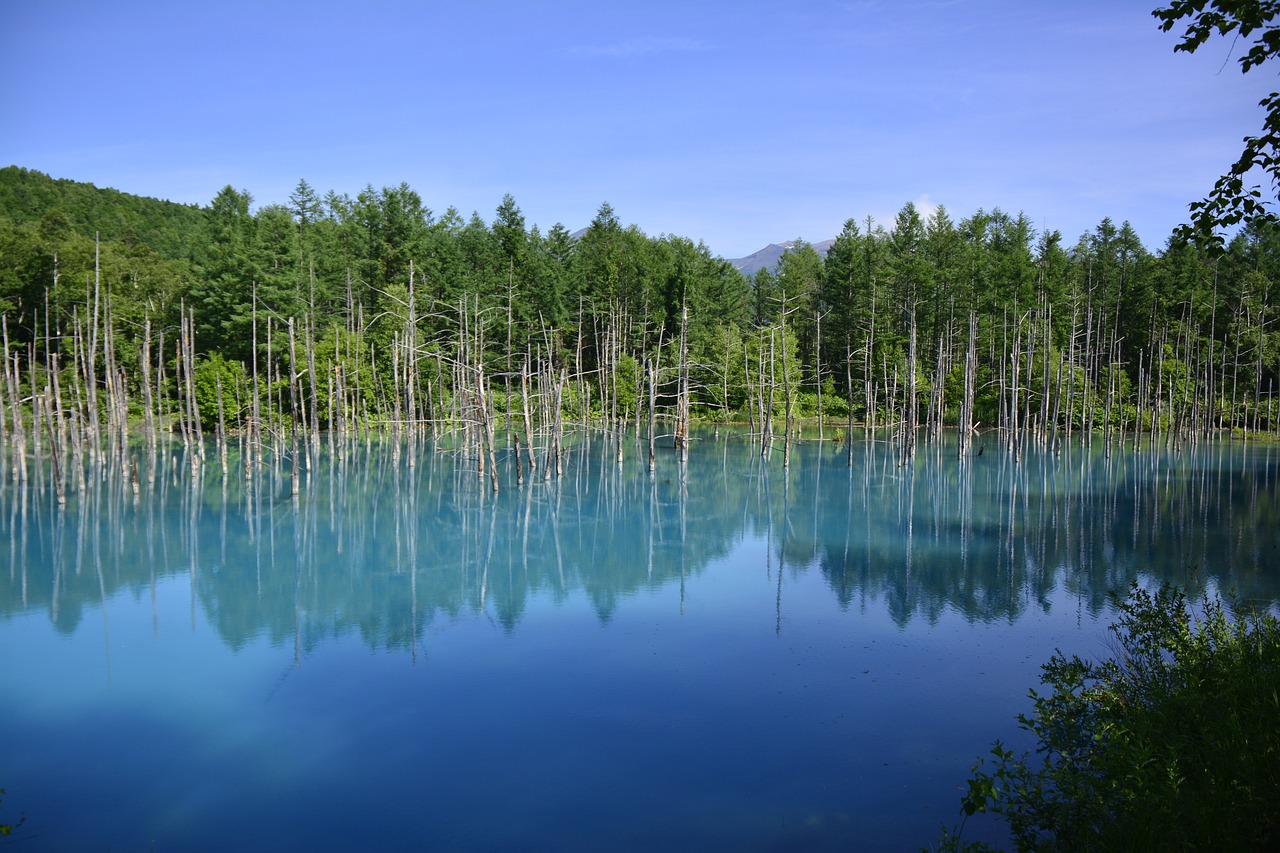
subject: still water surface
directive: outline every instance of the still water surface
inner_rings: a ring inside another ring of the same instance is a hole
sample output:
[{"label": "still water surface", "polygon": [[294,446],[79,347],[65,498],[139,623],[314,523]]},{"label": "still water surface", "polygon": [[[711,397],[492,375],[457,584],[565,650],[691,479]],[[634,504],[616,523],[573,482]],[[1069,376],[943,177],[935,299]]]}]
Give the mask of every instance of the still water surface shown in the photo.
[{"label": "still water surface", "polygon": [[[425,849],[440,850],[913,850],[932,843],[941,824],[954,824],[968,769],[995,738],[1030,747],[1014,721],[1052,651],[1105,653],[1112,592],[1171,579],[1198,594],[1222,589],[1268,605],[1280,600],[1278,450],[1217,444],[1179,452],[1076,446],[1015,461],[992,448],[960,469],[951,450],[899,466],[888,443],[799,443],[788,468],[738,437],[703,435],[683,467],[667,448],[650,476],[642,443],[608,444],[598,437],[573,445],[564,478],[516,485],[508,457],[496,497],[463,456],[415,451],[413,468],[382,442],[321,451],[292,497],[286,469],[225,479],[213,455],[198,480],[175,453],[152,490],[133,491],[108,477],[58,511],[45,484],[0,492],[0,778],[3,822],[25,814],[21,850]],[[965,837],[1002,840],[998,825],[970,822]]]}]

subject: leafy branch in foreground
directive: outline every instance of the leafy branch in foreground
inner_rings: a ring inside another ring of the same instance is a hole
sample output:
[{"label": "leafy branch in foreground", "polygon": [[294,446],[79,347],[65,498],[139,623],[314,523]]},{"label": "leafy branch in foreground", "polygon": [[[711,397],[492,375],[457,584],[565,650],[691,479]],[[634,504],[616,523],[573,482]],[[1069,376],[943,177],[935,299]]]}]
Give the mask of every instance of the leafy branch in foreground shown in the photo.
[{"label": "leafy branch in foreground", "polygon": [[[1262,219],[1274,219],[1275,215],[1270,206],[1280,189],[1280,93],[1272,92],[1259,103],[1265,113],[1262,133],[1244,138],[1244,149],[1235,163],[1219,178],[1210,194],[1203,200],[1190,204],[1191,224],[1179,229],[1179,235],[1185,239],[1197,238],[1221,252],[1222,246],[1221,228]],[[1192,54],[1216,34],[1252,41],[1248,49],[1238,60],[1243,74],[1280,55],[1280,28],[1274,23],[1280,4],[1269,0],[1174,0],[1169,5],[1153,11],[1162,31],[1168,32],[1182,21],[1187,20],[1186,28],[1174,50]],[[1246,179],[1257,168],[1271,180],[1271,191],[1266,197],[1258,185],[1245,185]]]},{"label": "leafy branch in foreground", "polygon": [[[1116,657],[1095,663],[1057,653],[1043,668],[1042,683],[1051,689],[1045,694],[1033,690],[1034,714],[1019,716],[1019,726],[1037,735],[1037,750],[1019,755],[995,742],[992,763],[978,762],[961,803],[964,814],[995,813],[1007,823],[1018,851],[1277,849],[1280,837],[1280,621],[1267,612],[1230,613],[1219,600],[1208,601],[1196,616],[1183,593],[1166,586],[1153,593],[1134,585],[1111,629],[1117,642]],[[960,830],[945,830],[940,847],[950,850],[991,850],[986,844],[961,841]]]}]

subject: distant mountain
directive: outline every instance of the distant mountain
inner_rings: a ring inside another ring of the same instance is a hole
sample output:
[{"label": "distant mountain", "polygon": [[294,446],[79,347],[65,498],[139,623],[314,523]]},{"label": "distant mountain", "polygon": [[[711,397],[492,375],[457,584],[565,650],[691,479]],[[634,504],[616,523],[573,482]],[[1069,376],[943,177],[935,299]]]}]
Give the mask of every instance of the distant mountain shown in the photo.
[{"label": "distant mountain", "polygon": [[[738,270],[746,277],[750,278],[760,269],[775,270],[782,256],[796,245],[796,240],[789,240],[781,243],[773,243],[743,258],[726,259],[728,263]],[[819,255],[824,258],[835,240],[831,239],[810,244]],[[584,227],[571,233],[570,237],[576,241],[587,233],[588,228]]]},{"label": "distant mountain", "polygon": [[[781,243],[771,244],[745,257],[736,259],[728,259],[728,262],[746,276],[751,277],[760,269],[775,269],[783,255],[794,246],[796,241],[792,240]],[[814,249],[820,256],[825,257],[834,240],[825,240],[811,244]]]}]

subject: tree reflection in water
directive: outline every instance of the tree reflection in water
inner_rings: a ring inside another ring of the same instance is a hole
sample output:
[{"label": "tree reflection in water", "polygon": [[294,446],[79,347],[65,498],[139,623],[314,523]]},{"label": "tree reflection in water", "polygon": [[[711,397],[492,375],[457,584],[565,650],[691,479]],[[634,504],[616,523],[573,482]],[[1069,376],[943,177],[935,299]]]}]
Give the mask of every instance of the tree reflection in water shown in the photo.
[{"label": "tree reflection in water", "polygon": [[513,448],[498,459],[504,484],[496,495],[477,474],[475,461],[453,451],[369,441],[327,447],[298,466],[295,495],[288,461],[245,480],[233,452],[229,478],[213,465],[193,470],[179,448],[161,456],[154,487],[136,492],[117,469],[88,471],[87,488],[58,509],[47,475],[0,489],[0,541],[8,540],[9,568],[0,585],[0,619],[42,609],[63,633],[74,631],[85,613],[121,593],[154,597],[159,578],[189,574],[193,625],[200,606],[227,646],[236,650],[257,636],[293,646],[298,659],[326,636],[356,633],[372,648],[422,654],[426,628],[436,617],[488,611],[510,633],[534,596],[560,601],[581,590],[603,622],[639,590],[684,583],[749,537],[765,541],[765,573],[777,572],[776,632],[785,631],[783,575],[819,570],[842,608],[887,607],[895,623],[934,622],[948,607],[976,621],[1015,620],[1027,607],[1046,607],[1050,593],[1061,586],[1094,616],[1132,581],[1174,581],[1195,595],[1221,589],[1267,605],[1280,600],[1280,578],[1273,568],[1280,528],[1274,448],[1220,443],[1174,452],[1067,445],[1057,453],[1027,451],[1019,462],[996,451],[957,465],[953,447],[923,450],[902,467],[888,442],[868,441],[850,453],[836,443],[800,443],[786,468],[749,441],[725,431],[701,436],[685,464],[669,449],[649,473],[644,438],[625,439],[621,465],[612,438],[581,434],[569,449],[565,477],[516,482]]}]

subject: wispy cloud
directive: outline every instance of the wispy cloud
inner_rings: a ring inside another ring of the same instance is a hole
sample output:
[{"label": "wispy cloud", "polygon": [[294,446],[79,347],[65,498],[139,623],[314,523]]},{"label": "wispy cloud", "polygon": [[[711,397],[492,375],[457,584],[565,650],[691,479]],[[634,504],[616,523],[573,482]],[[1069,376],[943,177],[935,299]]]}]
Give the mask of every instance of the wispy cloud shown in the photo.
[{"label": "wispy cloud", "polygon": [[637,38],[604,45],[585,45],[572,48],[570,52],[576,56],[624,58],[673,53],[690,53],[711,50],[713,45],[700,39],[677,38]]}]

